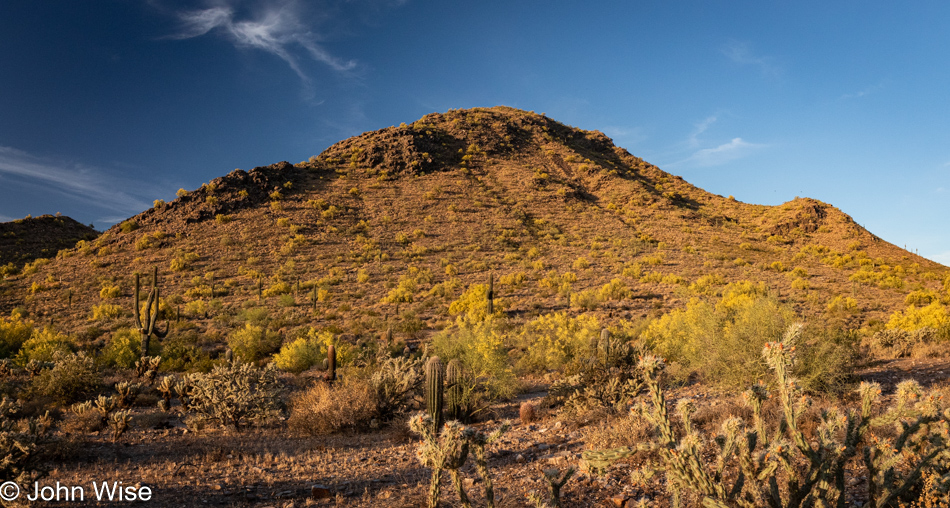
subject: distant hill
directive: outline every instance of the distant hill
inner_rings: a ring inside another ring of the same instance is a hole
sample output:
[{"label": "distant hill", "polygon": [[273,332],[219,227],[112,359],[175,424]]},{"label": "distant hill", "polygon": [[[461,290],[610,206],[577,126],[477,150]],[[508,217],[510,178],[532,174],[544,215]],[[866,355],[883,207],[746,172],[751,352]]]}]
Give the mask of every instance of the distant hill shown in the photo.
[{"label": "distant hill", "polygon": [[[38,316],[55,316],[62,327],[83,328],[94,325],[88,319],[104,285],[119,285],[121,297],[113,301],[129,312],[133,273],[158,268],[168,310],[180,308],[186,321],[211,341],[224,337],[242,310],[257,304],[259,279],[267,296],[264,304],[282,329],[313,325],[368,338],[391,326],[399,333],[420,336],[450,321],[448,306],[472,283],[486,283],[491,272],[501,305],[516,319],[550,311],[591,312],[612,319],[636,319],[683,305],[691,298],[711,298],[730,282],[745,280],[762,283],[808,318],[824,317],[836,296],[854,298],[843,318],[853,326],[887,318],[916,289],[940,290],[949,269],[887,243],[858,225],[840,209],[813,199],[798,198],[778,206],[753,205],[704,191],[619,148],[602,132],[579,130],[533,112],[497,107],[431,114],[411,123],[370,132],[339,142],[308,161],[237,170],[134,217],[1,288],[0,313],[22,305]],[[315,290],[319,298],[314,312],[309,299]]]},{"label": "distant hill", "polygon": [[18,267],[39,258],[55,257],[59,250],[74,247],[79,240],[93,240],[100,234],[91,227],[82,224],[69,217],[63,216],[42,215],[38,217],[32,217],[0,223],[0,266],[12,263]]}]

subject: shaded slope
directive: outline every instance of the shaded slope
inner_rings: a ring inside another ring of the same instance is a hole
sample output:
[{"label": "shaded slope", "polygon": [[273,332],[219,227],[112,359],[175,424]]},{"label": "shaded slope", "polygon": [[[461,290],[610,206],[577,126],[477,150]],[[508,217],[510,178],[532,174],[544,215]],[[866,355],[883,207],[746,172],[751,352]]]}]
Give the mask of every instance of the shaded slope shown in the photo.
[{"label": "shaded slope", "polygon": [[69,217],[63,216],[42,215],[8,222],[0,223],[0,266],[12,263],[18,267],[35,259],[55,256],[59,250],[73,247],[80,240],[93,240],[100,234],[91,227],[82,224]]}]

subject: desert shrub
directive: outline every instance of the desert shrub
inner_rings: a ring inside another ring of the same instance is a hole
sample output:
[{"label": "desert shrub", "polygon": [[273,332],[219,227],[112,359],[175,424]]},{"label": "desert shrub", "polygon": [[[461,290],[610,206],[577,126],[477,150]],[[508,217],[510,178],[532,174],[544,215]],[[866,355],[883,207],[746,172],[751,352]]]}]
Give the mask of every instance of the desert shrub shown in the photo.
[{"label": "desert shrub", "polygon": [[470,407],[512,396],[516,390],[517,381],[508,361],[508,351],[506,346],[507,324],[502,317],[490,317],[478,322],[468,321],[460,316],[453,325],[446,328],[437,334],[432,340],[432,351],[442,359],[445,364],[454,358],[460,362],[467,376],[465,388],[467,403]]},{"label": "desert shrub", "polygon": [[830,300],[825,309],[830,313],[852,313],[857,311],[857,302],[854,298],[848,297],[844,297],[840,295],[837,295]]},{"label": "desert shrub", "polygon": [[905,305],[912,306],[925,306],[940,300],[940,296],[936,292],[928,290],[916,290],[908,294],[905,299]]},{"label": "desert shrub", "polygon": [[[453,316],[458,316],[468,321],[473,322],[484,320],[488,315],[488,284],[473,284],[456,300],[449,305],[449,313]],[[494,310],[496,315],[503,313],[500,303],[496,298],[494,305]]]},{"label": "desert shrub", "polygon": [[36,480],[39,476],[38,470],[41,466],[41,451],[47,440],[52,422],[48,415],[38,418],[18,418],[21,408],[19,403],[4,397],[0,403],[0,477],[7,481],[14,481],[20,485],[24,485]]},{"label": "desert shrub", "polygon": [[270,297],[278,295],[288,294],[292,292],[292,286],[287,282],[278,282],[263,290],[263,297]]},{"label": "desert shrub", "polygon": [[175,254],[171,262],[169,267],[171,271],[183,271],[189,269],[192,263],[198,260],[199,256],[195,253],[178,250]]},{"label": "desert shrub", "polygon": [[928,327],[924,327],[913,331],[909,331],[898,328],[880,330],[870,337],[867,341],[872,353],[879,357],[892,358],[934,356],[930,353],[940,353],[930,347],[936,343],[941,342],[945,343],[946,339],[940,341],[938,330]]},{"label": "desert shrub", "polygon": [[211,372],[187,375],[185,381],[188,400],[187,409],[190,414],[189,422],[198,425],[209,422],[231,427],[239,430],[251,422],[264,423],[280,414],[280,386],[276,368],[270,366],[259,368],[247,364],[237,363],[215,366]]},{"label": "desert shrub", "polygon": [[422,359],[415,359],[402,356],[382,359],[373,366],[370,384],[375,395],[376,413],[379,418],[386,420],[390,419],[396,415],[405,413],[411,409],[421,391],[422,384],[424,379]]},{"label": "desert shrub", "polygon": [[122,309],[119,305],[102,303],[104,304],[92,305],[92,314],[90,320],[98,321],[118,318],[122,313]]},{"label": "desert shrub", "polygon": [[120,231],[124,233],[128,233],[138,229],[139,225],[135,220],[129,220],[125,221],[120,224]]},{"label": "desert shrub", "polygon": [[598,292],[599,291],[592,289],[585,290],[570,294],[570,306],[580,308],[586,310],[593,310],[597,308],[601,302]]},{"label": "desert shrub", "polygon": [[933,328],[943,333],[950,329],[950,315],[948,315],[947,308],[939,302],[934,302],[924,307],[917,307],[913,305],[908,306],[904,311],[899,310],[894,312],[885,326],[888,329],[899,329],[908,331],[912,331],[923,328]]},{"label": "desert shrub", "polygon": [[71,353],[73,346],[72,341],[65,335],[55,332],[51,328],[47,327],[41,330],[34,330],[30,338],[24,342],[19,352],[16,357],[16,362],[22,366],[33,360],[41,362],[50,362],[54,360],[54,356],[57,352],[62,353]]},{"label": "desert shrub", "polygon": [[281,370],[297,374],[306,370],[320,363],[325,356],[321,356],[321,344],[317,341],[307,338],[299,338],[291,342],[283,345],[278,353],[274,354],[274,364]]},{"label": "desert shrub", "polygon": [[0,358],[9,358],[16,354],[22,346],[31,336],[33,332],[33,328],[31,324],[22,320],[16,316],[9,318],[0,318]]},{"label": "desert shrub", "polygon": [[100,364],[104,366],[115,367],[130,369],[141,356],[141,337],[139,331],[128,328],[123,328],[114,332],[98,359]]},{"label": "desert shrub", "polygon": [[[170,371],[183,371],[190,370],[208,372],[212,366],[212,361],[208,353],[196,344],[198,334],[192,333],[177,333],[161,341],[161,347],[160,354],[162,358],[162,369]],[[151,341],[150,346],[154,345],[159,341]],[[159,353],[150,351],[151,356]]]},{"label": "desert shrub", "polygon": [[573,362],[583,359],[592,346],[600,337],[601,327],[596,317],[584,314],[576,317],[571,317],[564,313],[555,313],[541,316],[525,324],[519,332],[515,342],[518,349],[522,352],[517,364],[520,370],[531,372],[561,371],[569,367]]},{"label": "desert shrub", "polygon": [[288,424],[290,428],[303,433],[314,435],[330,434],[345,428],[367,426],[376,414],[376,405],[373,389],[367,381],[359,378],[347,377],[340,382],[330,385],[320,382],[292,399]]},{"label": "desert shrub", "polygon": [[[779,338],[796,317],[793,311],[773,298],[764,294],[764,286],[748,283],[737,283],[729,286],[715,306],[696,299],[691,300],[684,309],[677,309],[651,322],[644,335],[647,345],[658,354],[680,363],[689,371],[698,373],[708,382],[731,387],[740,387],[760,379],[767,374],[768,369],[760,353],[765,343]],[[829,341],[820,348],[822,355],[803,358],[798,364],[802,374],[807,371],[807,378],[819,386],[818,378],[825,376],[829,379],[829,386],[842,387],[836,380],[841,378],[835,370],[845,368],[853,356],[853,341]]]},{"label": "desert shrub", "polygon": [[42,371],[33,381],[32,387],[35,392],[53,399],[60,403],[67,404],[81,400],[96,390],[100,385],[100,378],[96,371],[93,359],[84,353],[71,353],[55,352],[53,359],[53,367]]},{"label": "desert shrub", "polygon": [[599,300],[603,301],[614,300],[622,300],[629,297],[630,291],[624,282],[620,278],[615,278],[610,282],[601,287],[597,294]]},{"label": "desert shrub", "polygon": [[101,288],[100,293],[100,298],[104,300],[109,299],[113,299],[118,298],[121,294],[121,289],[116,285],[109,284]]},{"label": "desert shrub", "polygon": [[272,331],[264,327],[254,325],[247,323],[244,328],[236,330],[228,336],[227,343],[237,357],[243,361],[248,362],[254,362],[262,359],[268,355],[273,353],[279,349],[282,341],[280,334],[276,331]]}]

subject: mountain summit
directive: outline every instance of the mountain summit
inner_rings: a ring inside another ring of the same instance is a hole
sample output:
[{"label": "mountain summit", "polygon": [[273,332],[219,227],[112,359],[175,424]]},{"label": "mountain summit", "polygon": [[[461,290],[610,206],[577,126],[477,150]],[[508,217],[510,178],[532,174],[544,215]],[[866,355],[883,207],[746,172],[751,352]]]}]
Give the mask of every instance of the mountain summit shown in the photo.
[{"label": "mountain summit", "polygon": [[493,272],[496,293],[513,316],[553,311],[592,312],[620,318],[637,318],[712,294],[730,282],[746,280],[763,285],[807,315],[822,315],[842,296],[852,298],[850,321],[881,319],[902,306],[911,290],[939,289],[948,269],[881,240],[833,206],[802,197],[777,206],[754,205],[706,192],[620,148],[601,132],[577,129],[538,114],[505,107],[431,113],[414,122],[370,132],[337,143],[310,160],[235,171],[125,221],[94,240],[60,252],[56,259],[2,286],[0,312],[22,305],[36,315],[61,317],[64,326],[85,327],[93,305],[102,304],[101,288],[118,287],[123,307],[131,294],[133,274],[158,265],[166,312],[176,309],[212,337],[225,332],[229,317],[263,298],[264,304],[283,313],[287,327],[305,323],[355,334],[377,332],[389,320],[411,335],[442,327],[450,318],[447,306],[472,283],[486,283]]}]

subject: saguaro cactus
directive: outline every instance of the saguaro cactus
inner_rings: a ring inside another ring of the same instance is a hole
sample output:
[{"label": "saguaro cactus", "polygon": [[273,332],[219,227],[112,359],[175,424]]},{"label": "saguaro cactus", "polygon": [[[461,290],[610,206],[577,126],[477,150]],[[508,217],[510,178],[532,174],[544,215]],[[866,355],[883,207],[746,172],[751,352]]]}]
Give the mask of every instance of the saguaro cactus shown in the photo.
[{"label": "saguaro cactus", "polygon": [[432,420],[435,433],[442,427],[443,420],[442,416],[443,402],[444,375],[442,363],[438,356],[433,356],[428,361],[425,368],[426,372],[426,391],[425,393],[427,412]]},{"label": "saguaro cactus", "polygon": [[488,315],[492,315],[494,312],[494,308],[493,301],[494,297],[493,284],[493,272],[490,272],[489,277],[487,296],[488,310]]},{"label": "saguaro cactus", "polygon": [[326,376],[328,381],[335,381],[336,377],[335,371],[336,367],[336,353],[334,345],[330,344],[327,348],[327,374]]},{"label": "saguaro cactus", "polygon": [[451,359],[447,365],[445,379],[446,384],[445,391],[448,416],[449,419],[460,420],[463,418],[462,398],[463,393],[462,386],[463,376],[461,363],[456,359]]},{"label": "saguaro cactus", "polygon": [[167,335],[168,329],[167,322],[165,331],[159,329],[156,325],[159,309],[159,303],[160,301],[157,280],[158,269],[154,266],[153,271],[152,286],[146,298],[144,313],[144,321],[142,315],[140,315],[140,274],[135,273],[134,292],[134,304],[133,311],[134,321],[141,335],[141,358],[148,356],[149,338],[154,334],[158,339],[162,339]]}]

